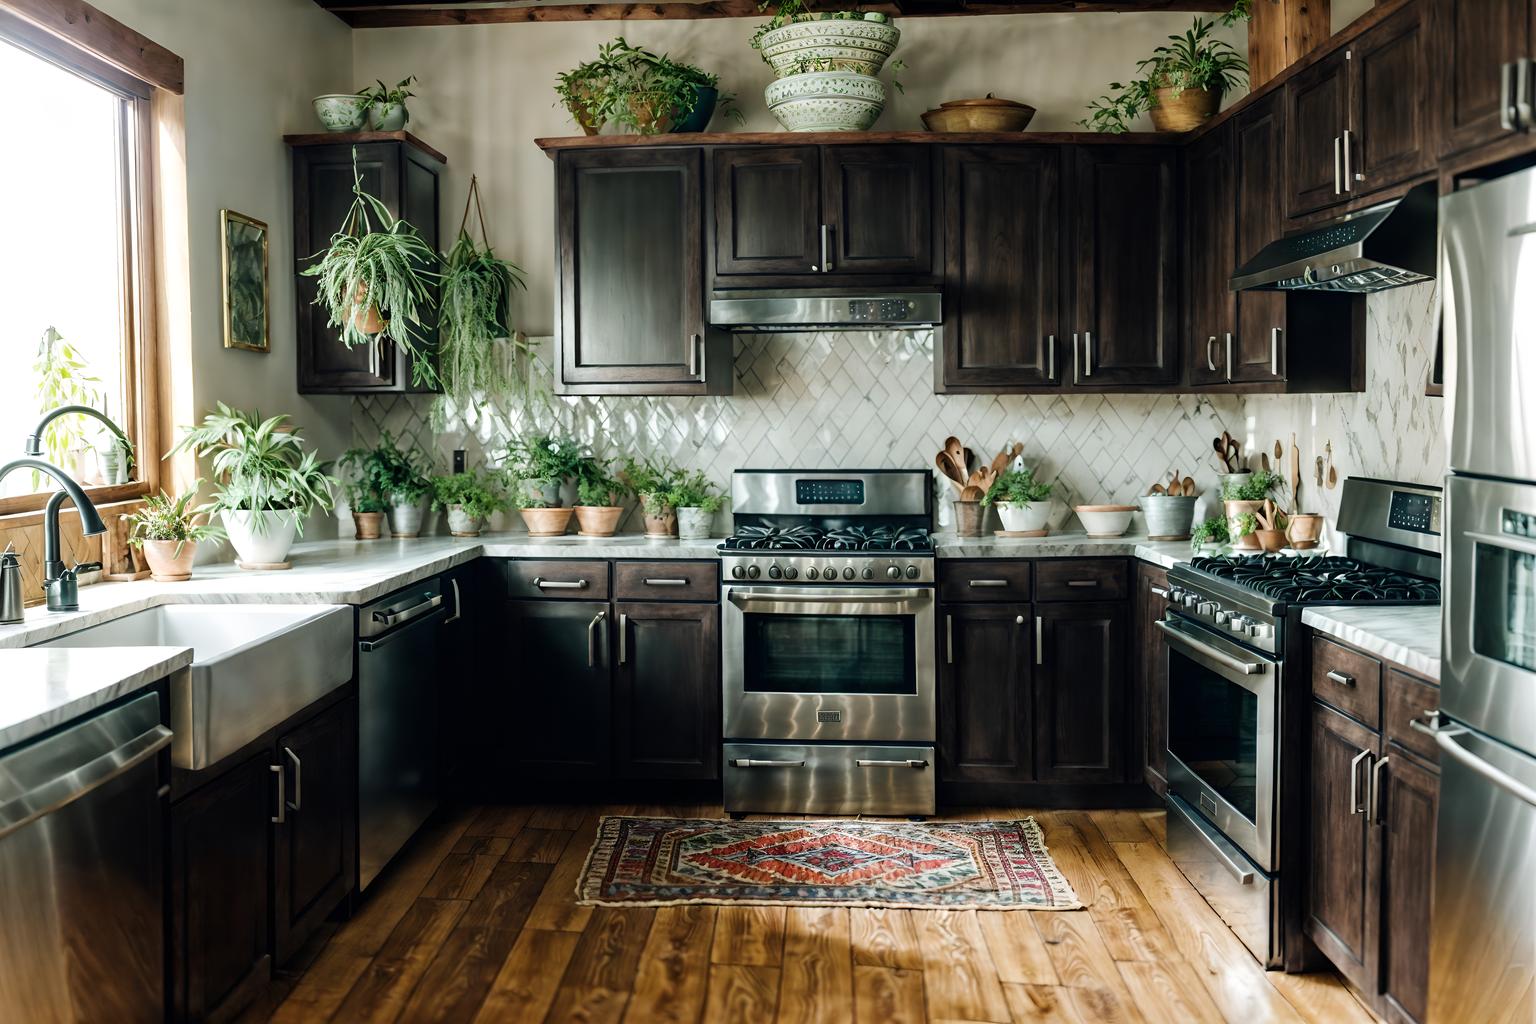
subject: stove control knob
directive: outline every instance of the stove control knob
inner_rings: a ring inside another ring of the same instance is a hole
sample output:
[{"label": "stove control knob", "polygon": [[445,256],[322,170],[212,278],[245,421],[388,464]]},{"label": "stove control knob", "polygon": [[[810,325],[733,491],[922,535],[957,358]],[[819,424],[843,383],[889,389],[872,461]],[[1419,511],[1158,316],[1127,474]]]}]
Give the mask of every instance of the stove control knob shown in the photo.
[{"label": "stove control knob", "polygon": [[785,567],[783,571],[785,579],[794,580],[798,575],[798,570],[792,565],[790,565]]},{"label": "stove control knob", "polygon": [[1213,616],[1217,614],[1218,607],[1216,603],[1211,601],[1202,601],[1197,604],[1196,609],[1197,614],[1203,616]]},{"label": "stove control knob", "polygon": [[731,572],[732,578],[740,579],[744,578],[746,573],[744,567],[740,565],[732,566]]},{"label": "stove control knob", "polygon": [[1184,593],[1182,589],[1176,586],[1170,586],[1165,595],[1165,601],[1170,604],[1179,604]]},{"label": "stove control knob", "polygon": [[823,570],[823,578],[827,580],[837,580],[837,571],[834,566],[828,565]]},{"label": "stove control knob", "polygon": [[905,569],[906,578],[915,580],[920,576],[920,569],[915,565],[908,565]]},{"label": "stove control knob", "polygon": [[872,580],[874,576],[874,572],[872,568],[866,567],[862,570],[861,577],[865,580]]},{"label": "stove control knob", "polygon": [[886,576],[891,579],[895,580],[901,578],[902,574],[901,568],[895,565],[890,565],[886,571]]},{"label": "stove control knob", "polygon": [[756,565],[750,565],[746,570],[748,578],[755,579],[759,578],[760,574],[760,568]]},{"label": "stove control knob", "polygon": [[854,580],[858,572],[852,567],[850,566],[843,569],[843,578],[846,580]]},{"label": "stove control knob", "polygon": [[1273,639],[1275,631],[1273,625],[1266,623],[1256,623],[1249,628],[1249,634],[1253,637],[1259,639]]},{"label": "stove control knob", "polygon": [[1214,622],[1218,625],[1225,625],[1233,615],[1229,611],[1223,610],[1216,610],[1214,617]]},{"label": "stove control knob", "polygon": [[1254,623],[1252,619],[1245,615],[1238,614],[1231,617],[1228,624],[1229,631],[1236,634],[1245,634]]},{"label": "stove control knob", "polygon": [[1186,608],[1192,608],[1196,606],[1200,603],[1200,598],[1198,594],[1187,592],[1183,592],[1180,596],[1180,604]]},{"label": "stove control knob", "polygon": [[806,578],[810,580],[815,580],[819,578],[819,569],[813,565],[806,568]]},{"label": "stove control knob", "polygon": [[776,564],[772,564],[768,569],[768,577],[776,580],[782,578],[782,569]]}]

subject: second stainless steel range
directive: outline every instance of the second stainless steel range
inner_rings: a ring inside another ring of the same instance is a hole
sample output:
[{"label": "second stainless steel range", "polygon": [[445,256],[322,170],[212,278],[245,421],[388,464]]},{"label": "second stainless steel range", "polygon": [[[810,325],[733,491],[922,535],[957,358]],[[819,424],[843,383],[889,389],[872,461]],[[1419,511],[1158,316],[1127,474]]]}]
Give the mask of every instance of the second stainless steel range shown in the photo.
[{"label": "second stainless steel range", "polygon": [[767,472],[738,470],[731,485],[736,532],[723,546],[724,801],[728,812],[932,815],[935,811],[935,606],[931,474],[924,470]]}]

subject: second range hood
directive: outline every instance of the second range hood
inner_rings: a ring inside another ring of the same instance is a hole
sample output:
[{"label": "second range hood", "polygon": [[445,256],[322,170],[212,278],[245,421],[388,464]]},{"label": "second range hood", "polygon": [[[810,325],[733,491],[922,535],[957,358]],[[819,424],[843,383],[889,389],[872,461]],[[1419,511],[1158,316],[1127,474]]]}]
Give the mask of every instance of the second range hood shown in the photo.
[{"label": "second range hood", "polygon": [[1368,293],[1433,279],[1435,271],[1437,236],[1437,187],[1433,181],[1413,187],[1403,196],[1273,241],[1233,274],[1230,290],[1308,290]]},{"label": "second range hood", "polygon": [[942,322],[942,295],[936,290],[906,291],[898,290],[797,289],[793,290],[745,290],[713,292],[709,307],[710,325],[735,332],[789,332],[823,330],[876,330],[931,326]]}]

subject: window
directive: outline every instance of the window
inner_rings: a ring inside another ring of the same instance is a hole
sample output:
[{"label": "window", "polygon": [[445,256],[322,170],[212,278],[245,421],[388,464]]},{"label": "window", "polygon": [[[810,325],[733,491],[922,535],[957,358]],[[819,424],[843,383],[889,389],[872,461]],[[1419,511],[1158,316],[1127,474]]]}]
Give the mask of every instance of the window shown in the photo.
[{"label": "window", "polygon": [[[8,18],[0,22],[0,76],[16,99],[8,116],[15,153],[0,168],[0,332],[7,356],[0,382],[0,462],[19,456],[42,413],[60,404],[87,404],[105,413],[122,427],[141,452],[131,479],[141,482],[159,461],[145,415],[147,394],[143,283],[148,259],[144,203],[149,86]],[[93,489],[94,500],[121,500],[146,490],[113,468],[115,451],[106,429],[90,417],[68,416],[56,420],[44,434],[44,456]],[[39,508],[53,483],[21,470],[0,481],[0,513]]]}]

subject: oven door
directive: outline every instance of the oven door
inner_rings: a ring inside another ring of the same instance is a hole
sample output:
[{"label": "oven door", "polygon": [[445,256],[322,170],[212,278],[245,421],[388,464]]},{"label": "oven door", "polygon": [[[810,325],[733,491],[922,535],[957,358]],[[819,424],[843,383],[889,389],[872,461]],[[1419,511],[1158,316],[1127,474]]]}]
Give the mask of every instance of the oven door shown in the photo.
[{"label": "oven door", "polygon": [[1265,871],[1275,870],[1273,825],[1275,808],[1276,747],[1280,662],[1171,614],[1158,624],[1168,645],[1167,726],[1169,788],[1208,820]]},{"label": "oven door", "polygon": [[726,587],[723,605],[723,672],[724,734],[727,739],[761,739],[787,741],[875,741],[887,743],[932,743],[935,739],[934,589],[930,588],[854,588]]},{"label": "oven door", "polygon": [[1454,476],[1448,479],[1446,520],[1450,525],[1443,610],[1444,638],[1440,709],[1465,724],[1523,750],[1536,752],[1536,485]]}]

